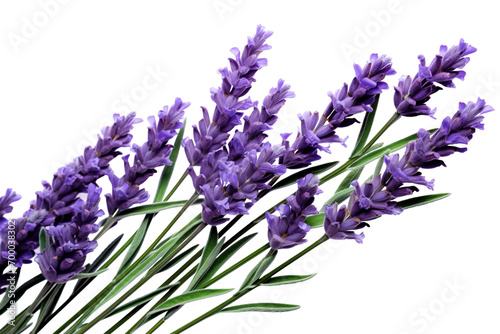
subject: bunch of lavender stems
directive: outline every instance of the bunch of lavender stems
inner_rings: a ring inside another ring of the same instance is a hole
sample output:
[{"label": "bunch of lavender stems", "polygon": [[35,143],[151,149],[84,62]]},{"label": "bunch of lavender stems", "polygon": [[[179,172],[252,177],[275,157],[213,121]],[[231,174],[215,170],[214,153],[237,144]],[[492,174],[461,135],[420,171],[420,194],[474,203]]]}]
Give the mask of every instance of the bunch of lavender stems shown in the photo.
[{"label": "bunch of lavender stems", "polygon": [[[183,137],[183,128],[179,133],[172,156],[167,141],[176,135],[186,104],[178,99],[173,107],[159,112],[159,124],[151,118],[148,143],[133,147],[135,158],[132,166],[124,156],[126,174],[120,179],[106,166],[109,161],[96,154],[102,162],[91,161],[92,154],[84,155],[76,166],[68,165],[77,172],[75,192],[89,193],[85,214],[90,214],[89,222],[76,223],[75,250],[92,251],[98,240],[122,219],[143,209],[147,213],[139,230],[103,264],[92,268],[95,276],[107,269],[124,252],[129,249],[119,271],[110,283],[54,333],[87,333],[100,321],[111,315],[135,292],[154,276],[184,259],[195,247],[183,251],[208,224],[212,226],[206,246],[193,255],[158,288],[166,293],[126,333],[131,333],[158,315],[165,314],[147,333],[153,333],[185,304],[173,303],[172,296],[189,278],[193,278],[183,295],[201,291],[241,267],[267,250],[267,254],[249,274],[242,286],[232,297],[174,332],[180,333],[207,318],[224,310],[231,304],[259,286],[273,279],[277,273],[328,239],[354,239],[360,243],[365,236],[354,232],[370,225],[366,222],[387,214],[400,214],[406,204],[395,200],[419,190],[415,185],[403,186],[408,183],[432,187],[433,181],[426,181],[419,170],[445,165],[440,158],[465,149],[452,145],[468,143],[476,129],[482,129],[482,114],[493,110],[481,100],[475,103],[461,104],[455,117],[445,119],[437,132],[422,130],[417,134],[381,148],[376,143],[385,132],[402,117],[433,116],[435,112],[426,104],[432,94],[446,87],[454,87],[453,79],[463,79],[466,73],[460,70],[466,65],[475,49],[463,41],[451,48],[442,47],[438,56],[427,66],[424,56],[420,56],[420,69],[415,77],[402,77],[395,88],[394,101],[396,112],[368,142],[381,93],[389,87],[383,80],[385,76],[394,74],[390,58],[373,54],[365,67],[355,66],[356,75],[352,82],[330,95],[331,100],[323,114],[307,112],[299,116],[301,129],[293,143],[288,141],[289,134],[283,135],[283,144],[279,147],[264,141],[286,99],[294,96],[281,79],[265,100],[261,109],[246,95],[251,88],[255,73],[268,63],[259,54],[270,47],[264,42],[272,34],[260,26],[243,51],[232,49],[235,59],[230,59],[231,69],[222,69],[223,82],[220,88],[212,90],[212,99],[216,105],[211,122],[207,109],[203,108],[204,118],[194,130],[194,141]],[[74,195],[64,195],[71,205],[61,203],[62,190],[57,193],[55,180],[52,185],[44,185],[50,194],[38,194],[39,198],[49,200],[47,208],[61,208],[47,214],[41,201],[26,215],[25,224],[35,223],[41,225],[40,240],[41,253],[36,259],[48,281],[32,304],[20,314],[16,327],[4,327],[0,333],[16,333],[24,329],[35,312],[40,310],[40,315],[32,333],[38,332],[81,292],[95,277],[75,275],[84,268],[78,267],[64,276],[46,262],[41,262],[48,246],[55,253],[58,232],[64,240],[69,227],[61,223],[72,210],[83,213],[83,202]],[[147,205],[130,208],[147,200],[147,193],[139,187],[158,167],[166,165],[153,203],[164,203],[163,209],[182,205],[181,209],[147,249],[136,258],[148,227],[160,209]],[[385,158],[386,170],[380,175],[380,162],[371,178],[361,186],[353,169],[345,179],[351,181],[352,189],[339,189],[320,214],[312,203],[321,185],[354,168],[359,168],[403,146],[407,151],[401,159],[397,154]],[[336,133],[337,128],[346,127],[356,122],[355,115],[365,112],[365,116],[350,158],[343,164],[320,178],[315,175],[335,166],[337,162],[328,163],[322,168],[308,166],[320,158],[318,151],[330,152],[327,143],[345,143]],[[235,253],[255,235],[244,235],[263,220],[267,220],[269,242],[218,275],[216,270],[206,277],[215,260],[226,250]],[[271,191],[296,182],[298,189],[242,228],[226,241],[224,236],[256,202]],[[310,218],[324,221],[325,234],[305,249],[264,275],[278,252],[303,244],[311,223]],[[113,186],[113,194],[106,194],[109,216],[101,221],[99,233],[90,241],[81,239],[98,230],[90,224],[100,215],[96,208],[94,182],[103,175],[108,175]],[[166,189],[177,155],[181,141],[190,165],[165,198]],[[202,213],[177,232],[165,237],[189,207],[198,203],[202,203]],[[189,174],[196,190],[186,201],[167,202]],[[72,278],[80,278],[79,287],[60,308],[52,312],[65,284]],[[93,314],[145,271],[144,276],[89,322],[85,323]],[[246,109],[253,109],[250,115],[244,116],[245,126],[231,137],[229,133],[240,121]],[[76,263],[83,257],[77,253],[68,253],[71,258],[60,266]],[[113,333],[128,320],[126,315],[105,333]],[[15,198],[6,196],[4,211],[0,205],[1,219]],[[278,182],[286,169],[302,170]],[[131,309],[130,316],[145,307],[150,298]],[[348,207],[338,205],[350,195]],[[37,209],[42,216],[42,224],[34,214]],[[110,159],[118,155],[112,148]],[[418,199],[423,205],[432,200]],[[172,307],[161,306],[172,302]],[[225,224],[219,232],[216,227]],[[439,194],[434,200],[445,197]]]}]

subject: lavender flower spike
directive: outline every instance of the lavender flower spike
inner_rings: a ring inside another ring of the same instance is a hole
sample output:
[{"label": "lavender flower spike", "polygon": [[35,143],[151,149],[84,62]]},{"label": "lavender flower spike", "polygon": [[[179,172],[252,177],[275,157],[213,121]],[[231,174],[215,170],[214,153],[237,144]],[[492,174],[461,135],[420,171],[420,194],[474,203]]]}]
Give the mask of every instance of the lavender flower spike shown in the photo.
[{"label": "lavender flower spike", "polygon": [[112,194],[106,194],[108,212],[111,216],[116,210],[123,210],[128,208],[135,204],[142,203],[149,199],[149,194],[139,186],[155,173],[158,167],[172,164],[169,159],[173,146],[167,142],[176,135],[178,129],[182,128],[183,124],[181,120],[184,116],[184,110],[191,104],[183,102],[179,97],[171,107],[166,106],[158,112],[158,124],[154,117],[147,118],[150,124],[148,131],[148,140],[141,146],[135,145],[131,148],[135,152],[134,163],[131,167],[128,161],[129,155],[123,157],[125,168],[125,175],[119,179],[113,172],[108,175],[112,185]]},{"label": "lavender flower spike", "polygon": [[6,192],[4,196],[0,197],[0,226],[1,226],[7,221],[4,217],[6,213],[10,213],[13,209],[11,205],[14,201],[15,202],[22,198],[21,197],[20,195],[16,194],[16,192],[9,188]]},{"label": "lavender flower spike", "polygon": [[265,213],[268,224],[268,237],[271,248],[275,250],[290,248],[306,242],[305,236],[311,227],[304,222],[305,218],[309,215],[317,214],[318,212],[313,204],[315,195],[322,192],[318,189],[319,178],[309,174],[297,182],[298,188],[296,194],[288,197],[286,205],[285,203],[274,209],[279,212],[279,216],[273,215],[268,212]]},{"label": "lavender flower spike", "polygon": [[375,100],[375,96],[388,88],[388,84],[382,80],[387,76],[397,73],[392,67],[391,58],[383,55],[372,54],[369,60],[363,68],[356,64],[354,66],[356,76],[352,80],[350,85],[345,84],[333,94],[329,94],[331,101],[321,116],[318,112],[306,112],[298,116],[301,122],[301,129],[292,144],[287,140],[290,134],[282,134],[283,144],[286,148],[286,152],[280,162],[290,169],[302,168],[309,165],[320,158],[318,150],[330,153],[328,147],[321,144],[334,143],[339,143],[345,146],[345,139],[340,138],[336,133],[337,128],[348,126],[358,121],[351,117],[364,111],[370,112],[374,109],[370,106]]},{"label": "lavender flower spike", "polygon": [[432,117],[436,111],[425,105],[432,95],[443,88],[435,85],[436,83],[444,87],[455,87],[453,80],[457,78],[463,80],[465,76],[465,71],[457,71],[457,69],[461,69],[471,60],[466,56],[476,51],[477,49],[464,42],[462,38],[458,46],[454,46],[449,49],[445,46],[441,46],[440,54],[435,57],[429,66],[427,66],[423,55],[418,56],[420,60],[419,71],[412,80],[410,76],[405,76],[401,77],[397,87],[395,87],[394,104],[399,114],[403,116],[411,117],[421,115],[428,115]]},{"label": "lavender flower spike", "polygon": [[47,230],[52,242],[34,259],[39,265],[42,273],[48,282],[57,283],[64,283],[68,281],[85,268],[84,266],[87,254],[94,250],[97,246],[97,241],[89,241],[89,234],[94,233],[98,230],[97,219],[105,213],[99,208],[101,189],[92,184],[89,187],[88,197],[86,201],[80,200],[75,205],[71,222],[61,224],[57,226],[50,226]]}]

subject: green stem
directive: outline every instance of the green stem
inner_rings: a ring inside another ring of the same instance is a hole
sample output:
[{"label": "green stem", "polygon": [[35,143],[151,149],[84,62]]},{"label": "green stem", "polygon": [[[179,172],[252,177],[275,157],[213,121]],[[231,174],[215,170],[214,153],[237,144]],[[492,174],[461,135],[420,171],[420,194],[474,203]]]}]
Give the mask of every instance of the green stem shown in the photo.
[{"label": "green stem", "polygon": [[169,261],[181,250],[196,236],[208,225],[202,223],[189,237],[185,239],[181,245],[173,252],[156,263],[148,272],[145,276],[130,289],[126,292],[119,298],[110,306],[90,322],[79,329],[75,326],[74,330],[79,330],[75,333],[81,334],[85,333],[101,320],[105,317],[110,313],[136,291],[146,282],[163,268],[164,265]]},{"label": "green stem", "polygon": [[28,309],[27,310],[20,319],[19,321],[16,321],[16,325],[10,329],[7,334],[16,334],[18,329],[22,328],[24,325],[24,323],[30,315],[32,315],[34,311],[38,306],[38,305],[44,301],[46,297],[50,294],[50,292],[55,286],[55,284],[48,282],[47,282]]},{"label": "green stem", "polygon": [[271,278],[274,275],[292,263],[312,250],[327,240],[328,240],[328,236],[324,235],[322,237],[302,251],[286,261],[282,264],[260,279],[253,284],[254,288],[249,288],[237,293],[233,296],[224,302],[197,318],[187,324],[170,333],[172,334],[179,334],[192,327],[198,323],[218,313],[228,306]]},{"label": "green stem", "polygon": [[185,179],[186,178],[188,174],[187,169],[182,175],[178,181],[167,195],[163,200],[164,202],[169,200],[175,192]]},{"label": "green stem", "polygon": [[193,195],[180,210],[167,227],[141,256],[132,264],[126,268],[111,282],[78,312],[76,313],[57,330],[54,334],[59,334],[68,326],[80,318],[80,320],[71,327],[76,329],[81,322],[82,322],[95,311],[95,307],[111,292],[114,287],[114,285],[128,275],[137,265],[141,263],[162,239],[175,223],[193,202],[198,198],[199,194],[195,192]]}]

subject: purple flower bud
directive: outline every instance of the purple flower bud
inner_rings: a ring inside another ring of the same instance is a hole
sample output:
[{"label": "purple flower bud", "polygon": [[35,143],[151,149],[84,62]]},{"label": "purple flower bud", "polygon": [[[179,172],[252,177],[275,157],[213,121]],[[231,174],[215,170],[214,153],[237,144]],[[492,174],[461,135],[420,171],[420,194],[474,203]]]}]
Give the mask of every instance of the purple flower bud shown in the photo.
[{"label": "purple flower bud", "polygon": [[326,235],[331,239],[339,240],[350,239],[354,239],[358,243],[362,243],[364,237],[364,233],[357,234],[353,230],[359,229],[369,225],[361,222],[359,218],[350,218],[345,221],[346,213],[346,206],[342,205],[338,210],[338,204],[334,203],[333,205],[329,205],[325,206],[325,215],[324,226]]},{"label": "purple flower bud", "polygon": [[314,200],[314,196],[321,192],[318,188],[319,178],[310,174],[297,181],[298,187],[296,194],[288,197],[286,205],[285,203],[274,209],[279,212],[279,216],[273,215],[266,211],[266,217],[268,224],[268,237],[271,248],[275,250],[289,248],[299,245],[308,241],[304,238],[311,227],[304,222],[306,216],[319,213],[313,204]]}]

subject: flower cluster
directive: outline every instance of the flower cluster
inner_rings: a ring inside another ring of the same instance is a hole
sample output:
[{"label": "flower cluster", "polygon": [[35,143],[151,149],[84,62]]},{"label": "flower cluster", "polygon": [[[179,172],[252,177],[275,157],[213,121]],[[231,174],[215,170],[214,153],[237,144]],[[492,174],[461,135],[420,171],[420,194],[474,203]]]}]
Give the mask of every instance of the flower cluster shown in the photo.
[{"label": "flower cluster", "polygon": [[466,72],[456,70],[461,69],[471,60],[466,56],[475,52],[477,49],[466,43],[461,39],[458,46],[454,46],[449,49],[443,45],[440,49],[440,54],[435,57],[428,67],[426,64],[425,57],[421,55],[419,57],[420,61],[419,70],[413,79],[409,76],[404,76],[400,78],[398,85],[395,89],[394,104],[399,115],[413,117],[411,116],[426,115],[433,116],[436,111],[424,104],[429,100],[431,95],[443,88],[435,85],[438,84],[444,87],[455,87],[452,80],[457,79],[464,80]]},{"label": "flower cluster", "polygon": [[318,188],[319,178],[310,174],[297,181],[298,189],[295,195],[289,196],[286,200],[286,204],[282,204],[274,209],[279,212],[279,216],[266,212],[266,217],[268,224],[268,237],[271,248],[275,250],[290,248],[306,242],[305,236],[311,227],[304,222],[307,216],[319,213],[313,204],[314,200],[314,196],[322,192]]},{"label": "flower cluster", "polygon": [[39,266],[42,273],[48,282],[57,283],[63,283],[68,281],[84,269],[85,260],[87,254],[95,249],[97,242],[89,240],[89,235],[96,232],[100,227],[94,222],[105,213],[99,208],[101,189],[91,183],[88,188],[88,193],[86,201],[80,199],[73,206],[73,212],[71,221],[47,228],[47,232],[50,237],[50,243],[35,259]]},{"label": "flower cluster", "polygon": [[[44,188],[36,193],[36,200],[32,202],[30,209],[24,213],[22,217],[14,220],[15,230],[15,239],[11,240],[15,245],[15,266],[21,267],[23,263],[30,263],[39,245],[39,235],[42,227],[55,226],[70,221],[79,202],[79,195],[87,193],[90,185],[104,175],[110,172],[109,162],[121,153],[118,149],[129,146],[132,138],[130,132],[135,124],[142,120],[135,118],[135,112],[125,116],[114,115],[114,121],[113,125],[103,128],[95,146],[86,148],[83,155],[59,169],[54,175],[51,183],[45,181],[41,182]],[[2,252],[0,261],[5,261],[7,257],[4,251],[7,247],[8,240],[8,232],[6,228],[0,228],[0,248]],[[4,278],[3,274],[0,279]]]},{"label": "flower cluster", "polygon": [[108,177],[112,185],[112,194],[106,194],[108,212],[111,216],[118,210],[124,210],[136,204],[145,202],[150,196],[145,189],[138,187],[143,183],[152,175],[156,172],[156,168],[172,164],[169,159],[173,146],[167,142],[177,135],[177,130],[183,127],[181,120],[184,116],[184,110],[191,104],[183,102],[180,98],[177,98],[174,104],[170,108],[166,106],[158,112],[158,124],[153,116],[148,118],[150,125],[148,129],[148,140],[141,146],[133,144],[132,149],[135,153],[134,162],[132,166],[128,163],[129,155],[123,157],[125,168],[125,173],[120,179],[112,172],[108,172]]},{"label": "flower cluster", "polygon": [[299,116],[301,127],[300,131],[292,144],[287,140],[291,134],[282,134],[283,141],[286,151],[280,162],[290,169],[302,168],[308,166],[314,161],[319,160],[318,150],[330,153],[328,147],[321,144],[338,142],[345,146],[345,139],[341,139],[336,133],[337,128],[349,126],[357,120],[351,117],[362,112],[369,112],[373,110],[370,105],[375,101],[375,97],[388,88],[388,84],[382,80],[388,75],[392,75],[397,72],[392,68],[391,58],[384,55],[380,57],[376,54],[372,54],[369,60],[363,68],[356,64],[354,65],[355,75],[350,85],[345,84],[333,94],[329,94],[331,101],[320,118],[319,112],[306,112]]},{"label": "flower cluster", "polygon": [[434,168],[445,164],[439,159],[457,152],[463,152],[467,149],[454,146],[468,143],[477,129],[483,129],[483,124],[484,114],[493,110],[491,106],[485,104],[484,100],[478,99],[477,102],[460,103],[459,109],[454,116],[445,118],[437,132],[432,135],[422,128],[418,133],[418,139],[407,144],[405,153],[401,158],[396,154],[385,158],[386,169],[383,174],[374,176],[372,180],[361,186],[356,180],[351,184],[354,188],[347,206],[343,205],[339,208],[337,203],[325,207],[325,220],[324,224],[326,233],[330,239],[354,239],[358,242],[362,242],[363,233],[357,234],[353,231],[369,225],[365,222],[386,214],[398,215],[402,212],[395,200],[399,197],[409,195],[419,189],[414,185],[423,185],[432,190],[434,181],[427,181],[420,172],[421,168]]}]

